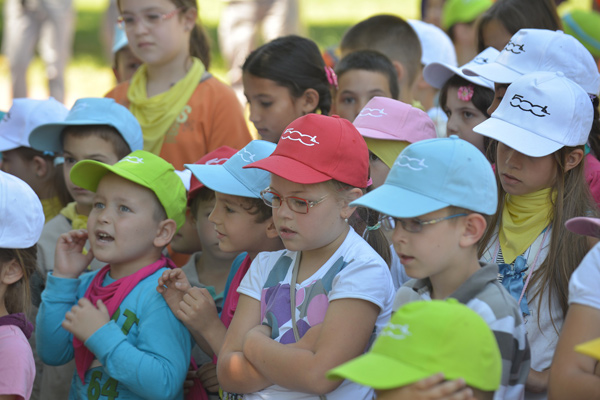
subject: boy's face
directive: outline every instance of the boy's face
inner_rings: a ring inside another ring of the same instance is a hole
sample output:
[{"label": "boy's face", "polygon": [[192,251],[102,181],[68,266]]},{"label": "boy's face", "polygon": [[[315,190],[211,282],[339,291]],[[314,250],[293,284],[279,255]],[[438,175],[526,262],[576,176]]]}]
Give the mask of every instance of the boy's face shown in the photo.
[{"label": "boy's face", "polygon": [[115,55],[115,65],[113,69],[118,84],[119,83],[130,80],[133,75],[137,70],[142,63],[143,62],[136,57],[128,46],[127,46],[119,50]]},{"label": "boy's face", "polygon": [[209,253],[218,259],[233,259],[237,254],[235,253],[225,252],[220,249],[219,242],[215,228],[215,224],[209,221],[209,217],[215,207],[216,199],[212,198],[211,200],[198,201],[198,205],[195,217],[194,215],[195,228],[201,244],[203,253]]},{"label": "boy's face", "polygon": [[448,207],[414,218],[407,218],[395,219],[396,223],[392,238],[393,245],[408,276],[416,279],[433,278],[455,273],[451,268],[453,257],[459,248],[458,242],[459,232],[458,218],[421,226],[421,232],[410,232],[403,227],[401,220],[405,222],[407,226],[416,226],[418,221],[425,222],[451,215]]},{"label": "boy's face", "polygon": [[185,254],[192,254],[202,250],[202,246],[196,229],[195,221],[189,208],[186,211],[186,218],[184,223],[174,236],[170,244],[173,251]]},{"label": "boy's face", "polygon": [[93,135],[78,136],[71,134],[65,134],[63,140],[63,153],[65,160],[63,165],[66,185],[69,192],[73,198],[77,203],[77,211],[82,214],[87,215],[91,209],[94,193],[74,185],[70,180],[69,175],[72,168],[78,161],[89,159],[112,165],[116,163],[119,159],[116,154],[112,143],[97,136]]},{"label": "boy's face", "polygon": [[123,271],[135,271],[144,266],[148,265],[156,260],[156,248],[154,241],[159,230],[159,222],[156,218],[157,205],[157,199],[152,191],[114,174],[110,173],[101,179],[93,200],[93,207],[88,219],[88,232],[90,244],[95,257],[102,262],[110,263],[112,268],[119,268]]},{"label": "boy's face", "polygon": [[261,231],[266,233],[266,229],[271,220],[269,219],[263,223],[256,222],[257,215],[253,215],[248,212],[249,205],[243,197],[236,196],[215,192],[216,202],[213,210],[210,214],[208,220],[213,223],[220,249],[225,252],[233,252],[237,253],[245,251],[249,253],[257,253],[263,250],[261,246],[265,238]]},{"label": "boy's face", "polygon": [[390,85],[388,78],[383,73],[372,71],[355,69],[347,71],[339,77],[337,94],[335,100],[336,113],[341,117],[346,119],[352,122],[371,98],[377,96],[391,98]]}]

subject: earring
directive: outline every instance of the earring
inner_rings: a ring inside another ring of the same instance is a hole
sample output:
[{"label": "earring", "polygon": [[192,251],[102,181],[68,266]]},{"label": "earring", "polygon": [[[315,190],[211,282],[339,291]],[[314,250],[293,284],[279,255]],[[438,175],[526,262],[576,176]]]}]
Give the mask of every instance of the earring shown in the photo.
[{"label": "earring", "polygon": [[347,224],[348,222],[348,218],[345,218],[344,220]]}]

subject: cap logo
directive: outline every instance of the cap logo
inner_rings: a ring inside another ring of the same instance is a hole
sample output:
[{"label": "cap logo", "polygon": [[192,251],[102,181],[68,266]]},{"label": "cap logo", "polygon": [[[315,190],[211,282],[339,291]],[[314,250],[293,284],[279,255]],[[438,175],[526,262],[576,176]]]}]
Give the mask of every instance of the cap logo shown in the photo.
[{"label": "cap logo", "polygon": [[425,159],[412,158],[405,155],[400,155],[395,164],[399,166],[399,167],[408,168],[415,171],[419,171],[429,167],[425,163]]},{"label": "cap logo", "polygon": [[483,57],[475,57],[472,61],[473,63],[481,65],[484,64],[488,64],[489,62],[489,58]]},{"label": "cap logo", "polygon": [[312,136],[304,134],[292,128],[288,128],[281,136],[280,140],[289,139],[287,140],[297,141],[306,146],[313,146],[320,143],[316,141],[317,136]]},{"label": "cap logo", "polygon": [[247,149],[243,148],[236,154],[239,155],[241,157],[244,162],[249,163],[254,162],[255,154],[249,152]]},{"label": "cap logo", "polygon": [[509,104],[513,107],[521,109],[520,110],[529,112],[534,115],[538,117],[544,117],[551,114],[547,110],[548,106],[533,105],[530,101],[523,99],[523,95],[515,94],[511,100]]},{"label": "cap logo", "polygon": [[505,46],[504,50],[512,52],[514,54],[520,54],[525,52],[524,48],[524,44],[520,44],[514,43],[511,41],[510,40],[506,46]]},{"label": "cap logo", "polygon": [[407,337],[412,335],[409,329],[409,325],[396,324],[388,323],[381,333],[380,336],[388,336],[394,339],[401,340],[405,339]]},{"label": "cap logo", "polygon": [[220,165],[229,160],[229,158],[212,158],[214,159],[209,160],[204,164],[206,165]]},{"label": "cap logo", "polygon": [[126,156],[120,161],[123,162],[128,162],[134,164],[142,164],[144,163],[143,158],[135,156]]},{"label": "cap logo", "polygon": [[359,116],[369,116],[378,118],[388,114],[386,114],[383,109],[367,108],[363,108],[360,113]]}]

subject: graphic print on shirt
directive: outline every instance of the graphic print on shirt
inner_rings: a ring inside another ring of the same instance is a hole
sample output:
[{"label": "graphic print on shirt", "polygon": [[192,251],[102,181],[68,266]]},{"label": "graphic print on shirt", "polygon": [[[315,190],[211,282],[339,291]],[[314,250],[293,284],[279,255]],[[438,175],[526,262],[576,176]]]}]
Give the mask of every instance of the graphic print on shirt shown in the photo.
[{"label": "graphic print on shirt", "polygon": [[[270,273],[262,289],[261,302],[261,321],[272,328],[271,338],[276,339],[281,335],[280,328],[291,321],[290,283],[282,283],[293,265],[293,260],[288,256],[282,255],[277,261]],[[333,281],[336,275],[348,265],[341,256],[329,269],[323,277],[312,282],[296,291],[296,316],[298,332],[301,338],[311,327],[323,322],[329,303],[328,295],[332,288]],[[296,342],[293,329],[289,329],[280,337],[279,343],[287,344]]]}]

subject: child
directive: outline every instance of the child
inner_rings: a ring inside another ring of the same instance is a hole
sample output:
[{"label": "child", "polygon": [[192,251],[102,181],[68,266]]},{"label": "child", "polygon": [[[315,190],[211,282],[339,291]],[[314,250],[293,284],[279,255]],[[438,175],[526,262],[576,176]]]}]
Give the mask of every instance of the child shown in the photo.
[{"label": "child", "polygon": [[329,379],[347,379],[375,389],[378,400],[393,400],[423,398],[431,399],[454,395],[452,399],[465,398],[481,400],[492,399],[494,391],[499,388],[502,374],[502,359],[495,337],[481,316],[455,299],[444,300],[417,301],[405,305],[395,313],[379,335],[369,352],[328,372]]},{"label": "child", "polygon": [[448,117],[447,128],[446,132],[447,136],[456,135],[477,147],[483,154],[487,154],[489,140],[473,132],[473,127],[490,117],[486,111],[493,101],[494,91],[494,86],[493,82],[483,78],[464,75],[462,68],[468,68],[473,65],[489,64],[495,60],[499,52],[492,48],[488,48],[462,67],[457,68],[447,64],[439,63],[431,63],[424,68],[423,75],[426,81],[434,87],[440,89],[440,105]]},{"label": "child", "polygon": [[324,375],[326,371],[364,352],[372,336],[389,319],[393,290],[389,270],[384,261],[346,222],[356,209],[348,203],[362,194],[368,180],[368,151],[363,139],[350,122],[342,118],[310,114],[291,122],[272,156],[246,166],[271,171],[271,184],[261,193],[265,203],[273,208],[273,222],[287,250],[259,254],[239,287],[240,298],[237,311],[226,335],[217,366],[220,382],[225,390],[246,393],[243,399],[308,397],[302,393],[326,395],[328,399],[371,399],[372,391],[349,382],[329,382]]},{"label": "child", "polygon": [[360,50],[349,54],[338,63],[335,70],[338,80],[338,87],[335,92],[334,113],[352,122],[370,100],[375,96],[386,97],[394,99],[398,98],[398,88],[397,73],[391,61],[384,55],[376,51],[368,50]]},{"label": "child", "polygon": [[481,14],[493,4],[492,0],[445,0],[442,12],[442,27],[448,34],[454,44],[456,51],[458,64],[461,65],[474,58],[477,53],[475,30],[475,22]]},{"label": "child", "polygon": [[488,110],[490,115],[495,111],[503,97],[509,84],[522,75],[539,71],[559,71],[583,88],[588,94],[593,105],[594,113],[593,123],[589,136],[589,147],[586,146],[584,168],[585,178],[594,199],[600,206],[600,163],[596,158],[600,153],[600,123],[598,111],[599,100],[597,95],[600,90],[600,74],[594,59],[581,43],[571,36],[559,31],[552,31],[540,29],[521,29],[512,37],[510,42],[500,53],[495,62],[485,65],[473,65],[463,71],[467,75],[478,75],[494,82],[495,86],[494,100]]},{"label": "child", "polygon": [[421,46],[417,34],[406,21],[399,17],[391,15],[376,15],[360,22],[349,29],[344,35],[340,44],[341,55],[345,58],[349,53],[359,50],[376,50],[387,56],[391,61],[397,71],[399,95],[397,99],[421,109],[414,98],[414,86],[422,72],[421,57]]},{"label": "child", "polygon": [[[67,178],[67,187],[74,200],[61,210],[59,214],[46,224],[38,243],[38,270],[42,278],[33,284],[33,306],[38,307],[41,301],[40,296],[45,284],[45,278],[54,268],[56,244],[60,236],[72,230],[86,229],[88,216],[93,206],[93,193],[74,184],[68,176],[76,162],[87,159],[91,159],[109,164],[113,164],[131,152],[142,148],[143,142],[141,129],[138,122],[126,108],[107,98],[82,98],[76,102],[64,121],[60,123],[41,125],[33,131],[30,137],[30,144],[36,149],[56,152],[64,155],[63,173]],[[38,364],[38,380],[41,379],[41,391],[42,399],[67,398],[75,363],[71,363],[58,367],[42,366]],[[93,258],[89,265],[92,270],[100,269],[105,264]],[[89,248],[89,242],[85,247],[85,253]]]},{"label": "child", "polygon": [[121,83],[106,95],[130,109],[141,125],[144,137],[144,149],[160,156],[179,170],[183,169],[183,164],[193,162],[205,154],[223,145],[240,148],[249,142],[251,138],[244,120],[241,108],[233,91],[207,72],[208,65],[203,63],[200,58],[206,51],[206,37],[201,34],[201,28],[196,22],[198,14],[196,0],[119,0],[118,4],[123,28],[128,36],[129,45],[135,55],[144,63],[128,82]]},{"label": "child", "polygon": [[[395,309],[408,301],[454,298],[471,308],[483,317],[497,337],[503,361],[503,374],[501,386],[496,393],[495,398],[523,399],[524,386],[529,368],[529,351],[522,319],[516,303],[497,281],[498,267],[492,263],[487,265],[478,263],[477,246],[485,231],[487,216],[494,214],[497,204],[494,175],[490,163],[474,146],[454,135],[448,138],[426,140],[408,146],[398,157],[384,185],[352,203],[368,207],[393,217],[395,229],[392,238],[393,244],[407,275],[414,278],[399,289],[394,305]],[[390,219],[386,218],[381,222],[388,223]]]},{"label": "child", "polygon": [[292,35],[278,38],[259,47],[250,54],[242,66],[244,93],[250,108],[250,119],[263,140],[277,143],[288,124],[302,115],[319,111],[326,116],[330,113],[331,97],[330,86],[337,86],[335,75],[331,68],[327,68],[316,44],[310,39]]},{"label": "child", "polygon": [[0,399],[30,399],[35,375],[35,365],[31,348],[27,340],[31,335],[33,327],[24,314],[30,302],[29,279],[36,269],[36,243],[41,233],[44,222],[43,208],[38,197],[26,183],[11,175],[0,171],[0,374]]},{"label": "child", "polygon": [[[157,280],[166,269],[175,266],[161,253],[185,219],[185,188],[170,164],[149,152],[135,151],[112,166],[88,159],[79,163],[71,170],[71,179],[79,186],[95,192],[93,209],[88,220],[87,230],[74,230],[61,236],[57,245],[55,270],[49,274],[37,320],[37,342],[39,355],[47,364],[60,365],[74,358],[78,369],[71,383],[71,396],[79,398],[138,398],[183,399],[183,385],[190,359],[191,339],[188,331],[173,315],[160,295],[153,290]],[[82,275],[93,257],[107,263],[101,270]],[[91,243],[91,250],[86,256],[81,253],[88,236]]]},{"label": "child", "polygon": [[587,239],[570,233],[564,227],[564,222],[569,218],[580,215],[596,215],[597,211],[584,180],[582,160],[593,117],[592,104],[584,90],[559,72],[538,72],[520,77],[509,86],[501,103],[490,119],[475,127],[474,131],[498,141],[496,153],[496,174],[499,184],[498,212],[493,217],[480,244],[479,252],[482,262],[498,262],[503,284],[517,301],[526,321],[527,334],[531,347],[531,369],[527,382],[528,398],[545,398],[552,359],[558,337],[568,305],[568,282],[572,273],[589,249]]},{"label": "child", "polygon": [[[569,308],[557,346],[550,375],[549,394],[549,399],[559,399],[568,398],[574,400],[600,399],[600,374],[598,374],[598,361],[600,357],[600,304],[600,294],[597,286],[600,281],[600,245],[596,244],[584,258],[571,277],[569,285]],[[566,228],[574,233],[593,237],[596,242],[600,235],[600,220],[596,218],[578,217],[566,221]]]},{"label": "child", "polygon": [[113,72],[118,83],[129,81],[142,63],[132,52],[125,32],[116,24],[114,32],[114,38],[112,50],[113,64]]},{"label": "child", "polygon": [[2,155],[2,170],[20,178],[30,185],[41,200],[46,221],[50,220],[71,200],[65,186],[65,179],[59,167],[55,165],[55,153],[38,151],[30,146],[28,139],[35,128],[42,124],[63,121],[69,111],[60,103],[52,98],[45,100],[39,100],[20,98],[14,100],[10,110],[0,122],[0,151]]},{"label": "child", "polygon": [[215,204],[208,218],[212,225],[219,243],[220,251],[235,254],[247,252],[241,261],[239,256],[232,265],[231,272],[235,274],[226,288],[226,294],[220,318],[214,301],[207,289],[195,287],[191,287],[188,279],[181,270],[166,271],[159,280],[157,291],[163,295],[175,315],[184,322],[204,352],[210,355],[219,355],[227,329],[237,308],[239,296],[237,289],[253,261],[259,252],[279,250],[283,247],[273,224],[271,209],[260,200],[260,192],[269,185],[269,174],[264,171],[242,169],[245,165],[268,156],[276,149],[273,143],[255,139],[221,165],[204,165],[190,164],[186,165],[207,189],[214,190]]}]

